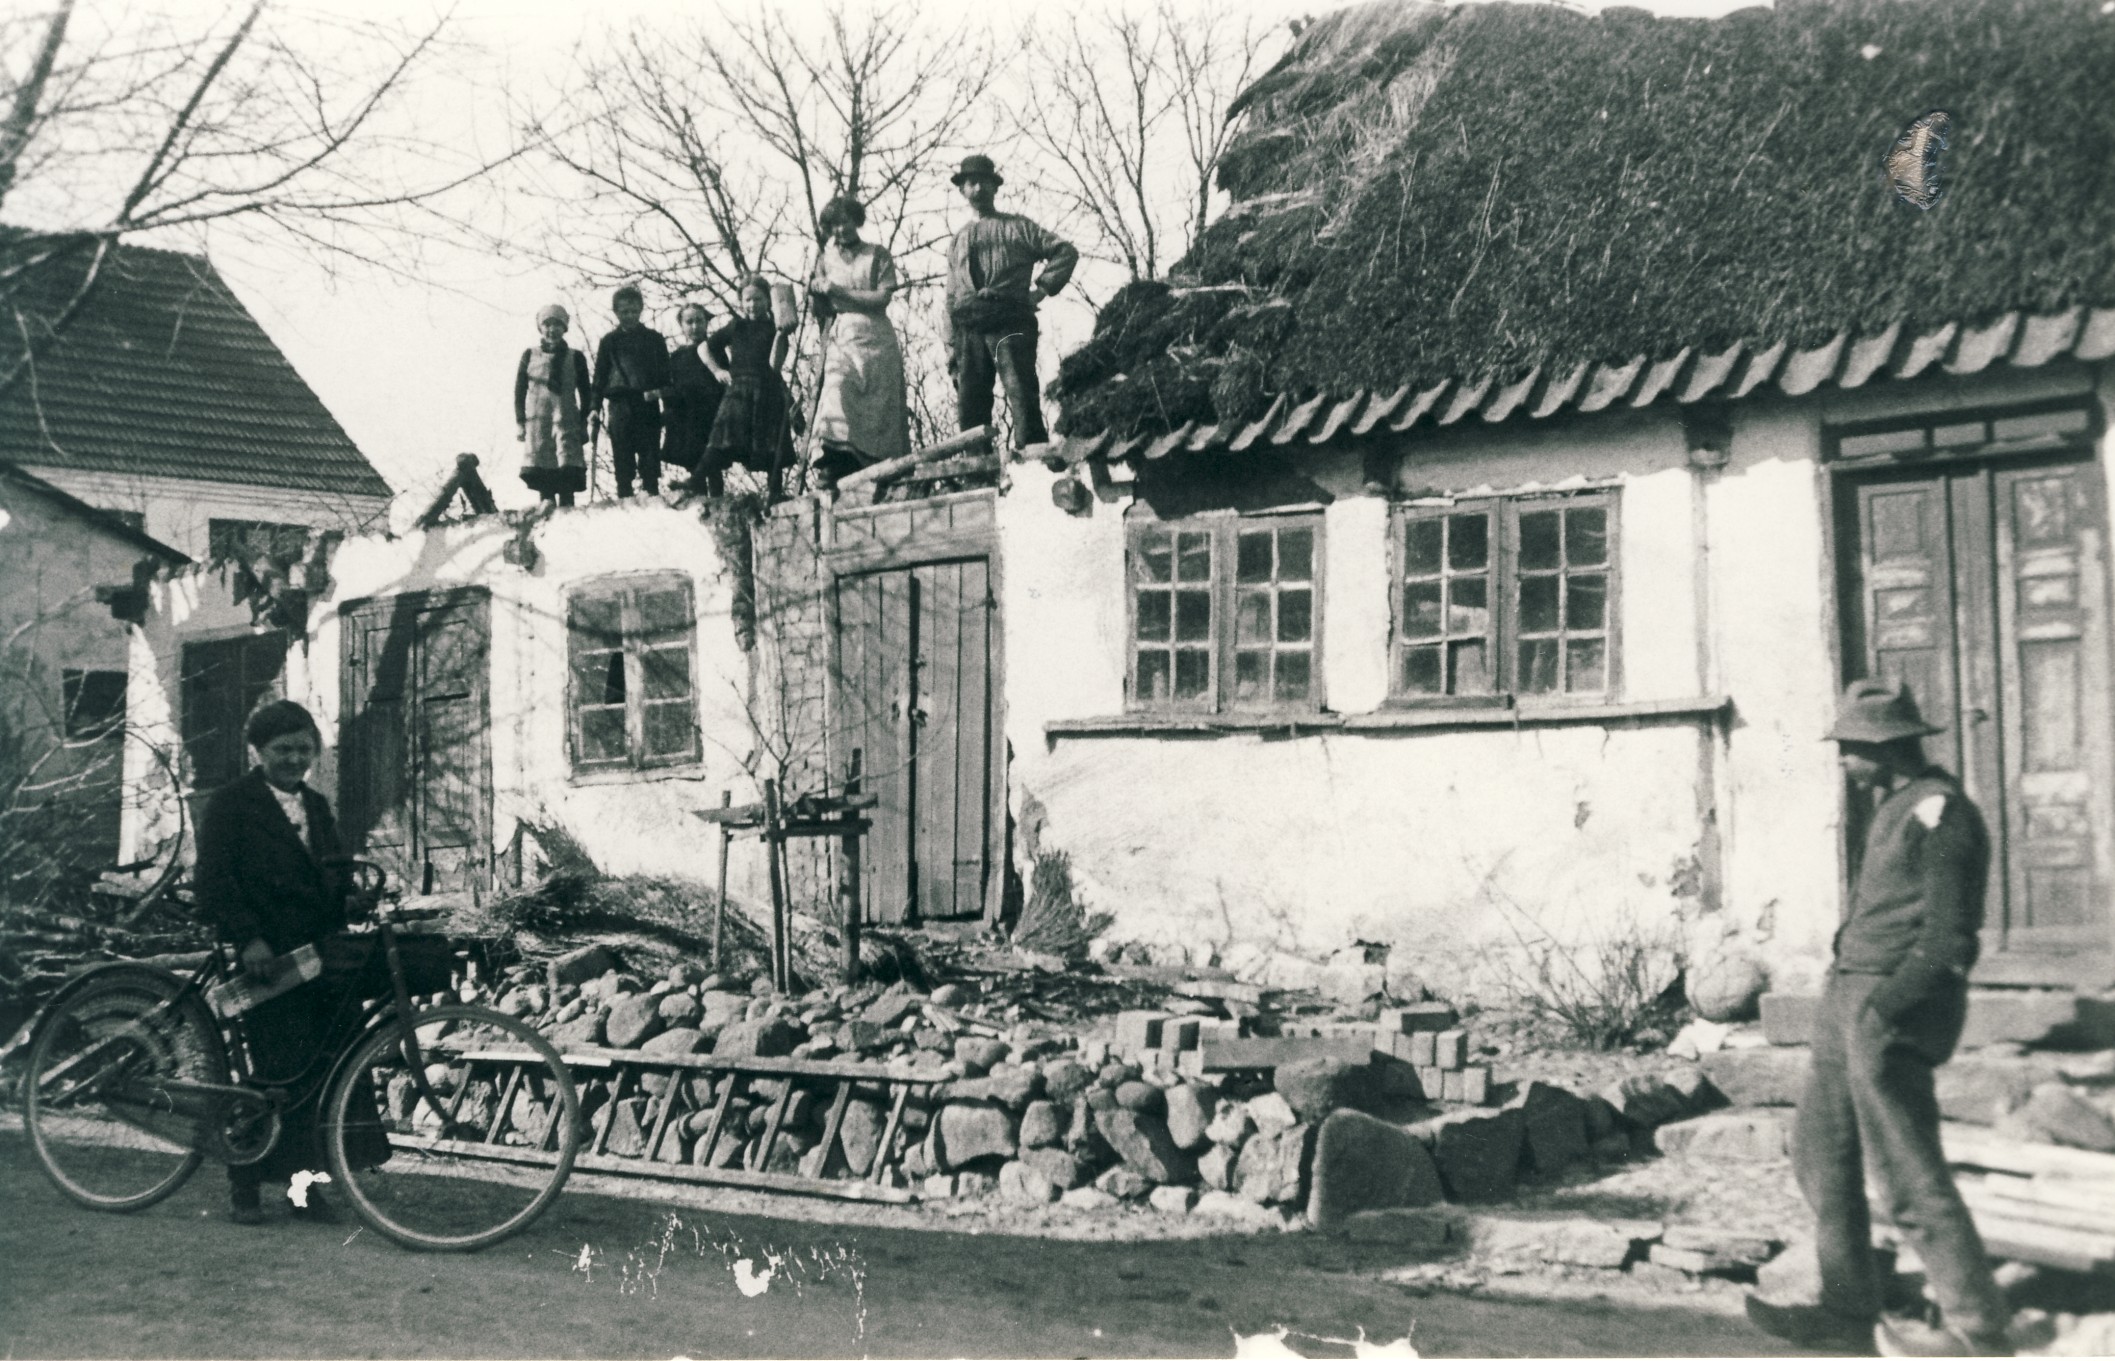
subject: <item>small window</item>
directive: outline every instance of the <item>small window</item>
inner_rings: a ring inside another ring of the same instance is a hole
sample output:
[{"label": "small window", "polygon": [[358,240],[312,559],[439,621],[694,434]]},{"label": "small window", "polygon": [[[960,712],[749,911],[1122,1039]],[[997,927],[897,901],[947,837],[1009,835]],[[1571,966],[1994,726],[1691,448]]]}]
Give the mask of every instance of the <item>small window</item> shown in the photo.
[{"label": "small window", "polygon": [[1606,493],[1549,498],[1510,498],[1399,510],[1392,550],[1395,577],[1392,695],[1407,702],[1511,694],[1603,696],[1613,691],[1615,558],[1614,498]]},{"label": "small window", "polygon": [[1130,693],[1133,707],[1205,711],[1314,710],[1320,706],[1319,631],[1320,516],[1198,519],[1168,523],[1134,521],[1130,546],[1132,630]]},{"label": "small window", "polygon": [[695,622],[690,581],[680,575],[666,574],[593,583],[575,590],[569,598],[568,626],[571,667],[572,754],[575,771],[659,767],[694,762],[700,755],[692,664]]},{"label": "small window", "polygon": [[65,735],[70,740],[92,740],[109,735],[122,727],[126,713],[127,674],[122,671],[93,671],[66,669],[62,672]]},{"label": "small window", "polygon": [[212,518],[208,525],[209,558],[213,563],[250,562],[262,557],[280,563],[297,562],[305,555],[311,529],[306,525],[275,522]]}]

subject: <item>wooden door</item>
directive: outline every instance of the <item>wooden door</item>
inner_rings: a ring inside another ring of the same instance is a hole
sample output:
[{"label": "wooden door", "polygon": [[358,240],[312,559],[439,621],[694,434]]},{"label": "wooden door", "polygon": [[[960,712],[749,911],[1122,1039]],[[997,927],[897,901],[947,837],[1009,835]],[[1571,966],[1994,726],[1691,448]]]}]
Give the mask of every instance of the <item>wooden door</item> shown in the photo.
[{"label": "wooden door", "polygon": [[865,789],[879,798],[863,857],[865,911],[869,920],[891,922],[969,917],[983,914],[994,867],[991,854],[995,781],[994,607],[987,559],[977,558],[844,576],[838,582],[838,748],[861,753]]},{"label": "wooden door", "polygon": [[1929,719],[1947,730],[1926,743],[1931,758],[1957,772],[1988,821],[1994,844],[1979,982],[2077,983],[2115,974],[2110,886],[2115,886],[2115,741],[2111,741],[2108,570],[2097,466],[2088,458],[1964,462],[1915,474],[1877,474],[1849,484],[1844,606],[1846,669],[1906,684]]},{"label": "wooden door", "polygon": [[347,846],[355,853],[376,860],[413,891],[481,891],[488,880],[491,810],[488,665],[489,603],[484,591],[410,594],[352,606],[343,615],[343,707],[339,768],[340,814]]}]

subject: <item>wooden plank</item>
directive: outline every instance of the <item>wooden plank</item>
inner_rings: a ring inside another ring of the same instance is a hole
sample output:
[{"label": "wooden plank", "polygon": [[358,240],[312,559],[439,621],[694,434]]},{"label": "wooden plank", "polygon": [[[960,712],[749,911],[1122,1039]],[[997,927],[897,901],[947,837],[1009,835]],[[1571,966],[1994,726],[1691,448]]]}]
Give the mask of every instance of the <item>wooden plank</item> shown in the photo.
[{"label": "wooden plank", "polygon": [[[755,1172],[744,1169],[704,1168],[689,1164],[669,1164],[602,1154],[581,1153],[574,1159],[574,1171],[599,1172],[826,1196],[835,1198],[905,1204],[919,1199],[915,1192],[862,1180],[818,1180],[792,1174]],[[452,1155],[474,1160],[548,1166],[555,1162],[555,1154],[522,1146],[490,1145],[420,1136],[391,1135],[393,1146]]]},{"label": "wooden plank", "polygon": [[907,1204],[919,1199],[913,1191],[860,1179],[826,1180],[785,1173],[769,1173],[733,1168],[705,1168],[690,1164],[645,1163],[638,1160],[589,1155],[576,1159],[575,1169],[758,1189],[860,1201]]},{"label": "wooden plank", "polygon": [[2029,1262],[2065,1270],[2089,1273],[2115,1273],[2115,1236],[2103,1233],[2090,1233],[1978,1211],[1973,1214],[1987,1252],[1994,1256]]},{"label": "wooden plank", "polygon": [[1207,1037],[1201,1044],[1202,1067],[1207,1071],[1246,1071],[1272,1069],[1281,1064],[1321,1057],[1339,1058],[1354,1063],[1369,1062],[1375,1051],[1372,1035],[1229,1038]]},{"label": "wooden plank", "polygon": [[879,849],[875,864],[878,913],[883,922],[904,922],[913,919],[917,898],[917,871],[915,829],[918,737],[911,713],[917,701],[913,663],[917,648],[915,582],[912,571],[876,574],[877,609],[869,672],[881,725],[890,738],[891,768],[880,774],[874,840]]},{"label": "wooden plank", "polygon": [[913,728],[918,751],[915,833],[919,908],[922,919],[947,919],[957,916],[953,862],[955,857],[957,745],[961,736],[960,710],[961,564],[951,563],[915,569],[919,593],[918,650],[913,672],[922,721]]},{"label": "wooden plank", "polygon": [[979,426],[937,444],[861,468],[838,480],[837,485],[840,490],[854,490],[860,487],[881,484],[920,465],[971,453],[989,451],[992,441],[992,429],[988,426]]},{"label": "wooden plank", "polygon": [[2105,1236],[2115,1233],[2115,1220],[2104,1206],[2090,1203],[2067,1205],[2011,1196],[2005,1188],[1991,1183],[2020,1180],[1998,1177],[1984,1180],[1957,1178],[1957,1186],[1964,1201],[1979,1219],[1986,1214],[2008,1219]]},{"label": "wooden plank", "polygon": [[978,560],[961,564],[959,645],[957,670],[958,728],[956,747],[954,852],[952,865],[955,904],[960,915],[977,915],[984,910],[984,892],[990,868],[987,857],[992,745],[990,659],[992,611],[988,561]]},{"label": "wooden plank", "polygon": [[899,475],[893,484],[899,486],[913,486],[925,483],[992,474],[997,473],[1003,463],[999,456],[971,454],[929,463]]},{"label": "wooden plank", "polygon": [[895,1085],[891,1108],[866,1177],[871,1182],[878,1185],[883,1183],[896,1139],[901,1128],[911,1084],[900,1082]]},{"label": "wooden plank", "polygon": [[[599,1047],[566,1048],[560,1056],[567,1066],[621,1067],[642,1072],[679,1071],[710,1073],[737,1072],[759,1077],[793,1077],[846,1078],[877,1083],[900,1082],[916,1085],[947,1081],[946,1074],[916,1075],[893,1071],[885,1065],[855,1061],[781,1058],[758,1058],[704,1054],[646,1054],[636,1050],[615,1050]],[[504,1056],[507,1051],[489,1051],[496,1057]],[[520,1052],[523,1058],[534,1057],[526,1050]]]},{"label": "wooden plank", "polygon": [[1948,1121],[1942,1124],[1942,1143],[1948,1162],[2029,1176],[2079,1180],[2115,1186],[2115,1155],[2011,1140],[1982,1127]]}]

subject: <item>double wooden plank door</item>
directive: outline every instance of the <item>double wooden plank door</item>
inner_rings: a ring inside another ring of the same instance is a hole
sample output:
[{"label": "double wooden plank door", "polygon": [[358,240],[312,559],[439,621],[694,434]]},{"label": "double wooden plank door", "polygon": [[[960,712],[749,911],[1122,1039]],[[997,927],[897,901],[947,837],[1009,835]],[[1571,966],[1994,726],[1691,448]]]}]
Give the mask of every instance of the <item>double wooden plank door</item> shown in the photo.
[{"label": "double wooden plank door", "polygon": [[2115,924],[2111,918],[2111,885],[2115,885],[2115,761],[2111,761],[2109,568],[2101,468],[2086,453],[2027,460],[1994,460],[1854,477],[1843,486],[1847,525],[1844,657],[1853,674],[1879,675],[1908,685],[1929,720],[1948,729],[1927,742],[1928,753],[1960,775],[1990,824],[1994,847],[1979,981],[2010,983],[2088,983],[2115,975]]},{"label": "double wooden plank door", "polygon": [[865,790],[879,798],[862,856],[864,911],[868,920],[890,923],[983,915],[998,866],[994,850],[996,776],[995,610],[987,558],[975,558],[842,576],[837,580],[837,748],[844,756],[859,751]]},{"label": "double wooden plank door", "polygon": [[352,852],[376,861],[413,891],[482,891],[489,879],[492,804],[489,741],[489,597],[482,589],[411,594],[353,604],[343,612],[341,685],[343,701],[339,775],[340,813],[344,838]]}]

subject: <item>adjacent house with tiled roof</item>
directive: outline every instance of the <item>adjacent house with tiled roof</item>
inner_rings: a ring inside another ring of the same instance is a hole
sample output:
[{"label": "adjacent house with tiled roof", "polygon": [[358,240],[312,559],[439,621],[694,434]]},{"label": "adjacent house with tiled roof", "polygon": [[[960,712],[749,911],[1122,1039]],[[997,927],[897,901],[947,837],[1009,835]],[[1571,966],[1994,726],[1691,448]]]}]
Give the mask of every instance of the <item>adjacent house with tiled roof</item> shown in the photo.
[{"label": "adjacent house with tiled roof", "polygon": [[[225,558],[240,541],[265,539],[273,525],[350,530],[385,521],[391,490],[205,257],[123,244],[107,253],[92,287],[67,315],[94,253],[83,248],[31,273],[7,295],[24,324],[0,327],[0,373],[13,375],[0,392],[0,458],[34,472],[92,505],[136,518],[145,529],[199,559]],[[35,339],[31,362],[22,366],[23,328]]]},{"label": "adjacent house with tiled roof", "polygon": [[1233,203],[1169,277],[1120,291],[1056,379],[1060,516],[1011,511],[1004,598],[1014,801],[1123,931],[1220,950],[1363,948],[1416,975],[1517,981],[1523,941],[1596,971],[1637,941],[1676,943],[1705,970],[1759,960],[1779,987],[1800,988],[1826,958],[1858,818],[1822,736],[1843,683],[1873,673],[1902,680],[1944,732],[1930,752],[1962,775],[1997,836],[1979,983],[2056,986],[2115,981],[2115,577],[2110,576],[2108,411],[2115,397],[2115,16],[2095,0],[1796,1],[1707,21],[1511,4],[1445,6],[1390,0],[1322,17],[1246,95],[1220,179]]},{"label": "adjacent house with tiled roof", "polygon": [[391,490],[204,257],[121,244],[98,256],[93,242],[57,243],[53,259],[10,275],[0,336],[0,636],[0,677],[8,736],[48,748],[67,778],[16,784],[0,769],[0,836],[23,834],[25,817],[73,825],[69,871],[91,874],[119,861],[185,853],[183,800],[243,771],[242,721],[257,700],[283,687],[290,624],[296,632],[333,537],[385,525]]}]

